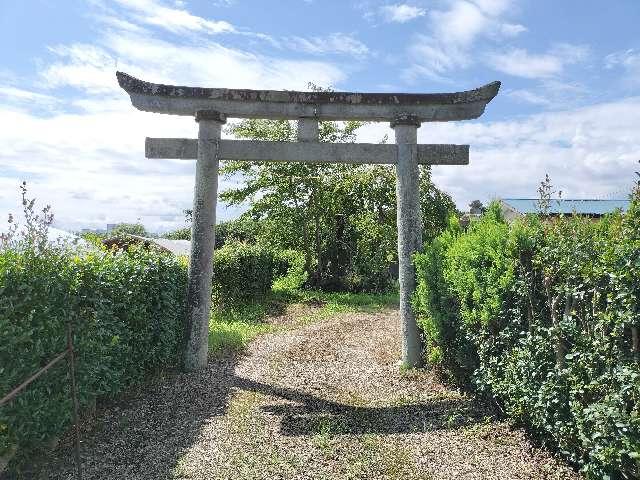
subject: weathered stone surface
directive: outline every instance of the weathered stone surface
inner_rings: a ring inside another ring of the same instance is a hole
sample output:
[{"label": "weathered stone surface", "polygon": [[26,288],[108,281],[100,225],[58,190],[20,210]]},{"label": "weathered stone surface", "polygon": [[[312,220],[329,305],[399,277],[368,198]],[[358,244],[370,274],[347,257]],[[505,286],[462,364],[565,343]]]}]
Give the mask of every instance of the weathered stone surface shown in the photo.
[{"label": "weathered stone surface", "polygon": [[314,118],[320,120],[345,120],[392,121],[400,115],[414,116],[421,121],[446,121],[478,118],[484,111],[486,104],[494,98],[500,88],[500,82],[494,82],[473,90],[453,93],[431,93],[427,94],[393,93],[317,92],[206,88],[166,85],[142,81],[122,72],[117,72],[118,83],[130,95],[133,105],[140,110],[179,115],[193,115],[200,110],[215,110],[225,113],[228,117],[285,119]]},{"label": "weathered stone surface", "polygon": [[408,125],[418,127],[420,127],[421,123],[420,118],[416,115],[404,113],[401,113],[396,115],[390,123],[391,128],[395,128],[395,126],[400,125]]},{"label": "weathered stone surface", "polygon": [[[287,161],[316,163],[397,164],[398,146],[391,144],[344,144],[322,143],[307,141],[301,143],[234,140],[219,140],[219,158],[225,160],[268,161]],[[187,139],[147,138],[145,143],[146,157],[156,159],[179,159],[192,160],[197,158],[197,139]],[[469,163],[469,145],[434,145],[417,145],[418,164],[428,165],[465,165]]]},{"label": "weathered stone surface", "polygon": [[202,120],[213,120],[222,123],[226,123],[227,118],[225,114],[220,112],[216,110],[199,110],[195,112],[195,118],[196,122],[200,122]]},{"label": "weathered stone surface", "polygon": [[194,194],[191,249],[187,298],[186,346],[183,355],[183,365],[186,372],[203,368],[207,365],[209,322],[211,302],[211,290],[213,270],[213,255],[215,239],[216,208],[219,164],[218,143],[221,134],[222,118],[208,114],[200,115],[198,143],[197,147],[196,180]]},{"label": "weathered stone surface", "polygon": [[419,367],[423,364],[421,338],[411,301],[416,285],[416,276],[412,257],[422,247],[422,226],[419,191],[419,174],[417,156],[417,125],[406,122],[410,124],[396,124],[394,128],[398,153],[398,161],[396,165],[397,178],[396,182],[399,274],[400,294],[400,317],[402,333],[402,362],[404,366],[412,368]]},{"label": "weathered stone surface", "polygon": [[313,118],[300,118],[297,123],[297,138],[299,142],[318,142],[319,136],[319,123],[317,119]]}]

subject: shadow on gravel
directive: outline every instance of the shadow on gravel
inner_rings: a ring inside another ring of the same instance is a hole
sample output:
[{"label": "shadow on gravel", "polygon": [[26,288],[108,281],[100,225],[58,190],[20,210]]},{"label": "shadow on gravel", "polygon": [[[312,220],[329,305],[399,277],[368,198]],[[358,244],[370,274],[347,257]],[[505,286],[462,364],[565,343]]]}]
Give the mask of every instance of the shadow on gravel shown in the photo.
[{"label": "shadow on gravel", "polygon": [[[229,356],[210,362],[208,368],[200,372],[186,374],[178,373],[164,379],[160,379],[118,402],[106,405],[98,414],[98,419],[88,425],[82,436],[83,480],[94,479],[173,479],[176,466],[183,455],[194,444],[204,424],[215,416],[224,415],[227,409],[237,358]],[[59,447],[36,463],[7,478],[16,479],[75,479],[71,439],[64,438]]]},{"label": "shadow on gravel", "polygon": [[[188,374],[177,374],[148,386],[118,403],[107,405],[83,435],[83,479],[173,479],[181,458],[198,439],[203,426],[215,417],[226,414],[231,391],[236,389],[256,392],[290,402],[264,406],[262,410],[281,416],[281,434],[288,436],[310,436],[329,431],[334,434],[361,434],[372,433],[387,434],[420,432],[461,428],[482,421],[484,413],[469,401],[446,399],[416,404],[381,407],[355,407],[334,402],[301,392],[254,381],[234,375],[237,357],[230,356],[212,361],[206,371]],[[7,478],[30,479],[72,479],[74,470],[71,442],[67,437],[56,450],[17,476]]]},{"label": "shadow on gravel", "polygon": [[382,407],[361,407],[346,405],[330,401],[305,393],[237,377],[235,385],[239,388],[294,402],[298,405],[284,404],[265,406],[262,410],[281,416],[281,433],[288,436],[313,435],[328,429],[337,434],[363,434],[372,433],[383,434],[414,433],[466,427],[481,422],[487,413],[466,399],[442,399],[414,404]]},{"label": "shadow on gravel", "polygon": [[[330,401],[299,391],[258,382],[237,376],[234,371],[239,359],[235,354],[210,361],[207,370],[194,373],[178,373],[156,380],[120,401],[108,404],[101,408],[94,421],[86,422],[82,436],[83,479],[173,479],[181,458],[197,441],[203,427],[214,418],[226,414],[232,390],[241,390],[257,392],[271,397],[279,402],[261,407],[264,411],[280,416],[280,433],[286,436],[311,436],[325,432],[354,435],[372,433],[384,434],[409,433],[461,428],[483,421],[485,412],[465,399],[443,399],[423,403],[382,407],[357,407]],[[54,451],[9,477],[0,475],[1,479],[74,479],[74,469],[71,439],[67,436]]]}]

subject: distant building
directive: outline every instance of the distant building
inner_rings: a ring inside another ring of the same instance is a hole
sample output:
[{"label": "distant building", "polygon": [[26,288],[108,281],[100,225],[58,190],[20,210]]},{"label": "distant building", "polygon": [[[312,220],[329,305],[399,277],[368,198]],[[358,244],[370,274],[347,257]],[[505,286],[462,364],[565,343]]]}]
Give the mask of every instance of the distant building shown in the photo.
[{"label": "distant building", "polygon": [[[618,199],[603,200],[593,199],[551,199],[549,205],[548,214],[552,216],[565,215],[576,215],[594,218],[598,218],[618,210],[624,212],[630,207],[630,200]],[[521,199],[505,198],[497,200],[499,201],[504,217],[508,222],[527,214],[531,214],[540,213],[539,199]]]},{"label": "distant building", "polygon": [[106,231],[108,233],[109,233],[118,225],[116,224],[107,224]]}]

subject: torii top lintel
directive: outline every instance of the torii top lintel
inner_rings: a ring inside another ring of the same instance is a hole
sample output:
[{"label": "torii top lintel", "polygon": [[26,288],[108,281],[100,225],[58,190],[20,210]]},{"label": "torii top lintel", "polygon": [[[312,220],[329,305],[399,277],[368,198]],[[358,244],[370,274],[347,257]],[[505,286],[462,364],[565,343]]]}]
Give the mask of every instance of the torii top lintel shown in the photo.
[{"label": "torii top lintel", "polygon": [[400,115],[409,115],[421,122],[452,121],[478,118],[484,111],[486,106],[498,93],[500,82],[493,82],[473,90],[451,93],[432,93],[428,94],[394,93],[312,92],[262,90],[186,87],[151,83],[140,80],[122,72],[116,73],[119,84],[130,96],[133,106],[140,110],[152,112],[179,115],[193,115],[200,110],[216,110],[230,117],[241,118],[293,119],[304,118],[314,118],[321,120],[393,121]]}]

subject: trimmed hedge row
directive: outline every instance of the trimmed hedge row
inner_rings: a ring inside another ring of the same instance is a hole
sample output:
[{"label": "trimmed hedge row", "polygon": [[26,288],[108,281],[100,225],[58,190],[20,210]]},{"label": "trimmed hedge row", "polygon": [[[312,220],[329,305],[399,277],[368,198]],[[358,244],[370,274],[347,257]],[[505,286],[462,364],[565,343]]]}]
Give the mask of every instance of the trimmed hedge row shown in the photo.
[{"label": "trimmed hedge row", "polygon": [[[28,250],[20,252],[8,250],[0,251],[0,393],[5,394],[65,349],[65,322],[70,321],[74,327],[74,344],[77,354],[79,396],[81,406],[90,405],[97,397],[114,395],[154,370],[178,363],[185,310],[186,269],[176,259],[168,255],[137,249],[115,254],[99,252],[77,256],[61,250],[53,249],[38,253]],[[70,409],[68,370],[65,365],[58,365],[37,380],[11,402],[0,409],[0,455],[15,447],[27,451],[64,431],[70,423]]]},{"label": "trimmed hedge row", "polygon": [[273,280],[276,266],[274,254],[271,250],[250,244],[236,242],[227,244],[216,250],[214,254],[213,267],[214,274],[212,287],[214,296],[218,302],[225,302],[258,297],[264,295],[270,290]]},{"label": "trimmed hedge row", "polygon": [[295,290],[301,288],[305,282],[307,277],[304,267],[304,258],[302,253],[292,250],[276,252],[269,248],[259,245],[237,242],[226,244],[215,251],[213,265],[214,272],[212,288],[215,301],[219,305],[261,297],[267,294],[273,286],[278,290]]},{"label": "trimmed hedge row", "polygon": [[440,365],[459,381],[470,382],[478,390],[496,398],[510,416],[526,424],[584,470],[591,478],[640,478],[640,367],[638,355],[638,329],[640,322],[640,201],[637,195],[626,215],[615,214],[599,221],[578,218],[542,219],[532,217],[508,226],[503,220],[498,205],[493,205],[485,215],[463,232],[456,220],[416,258],[419,286],[415,299],[426,338],[427,355],[432,363]]},{"label": "trimmed hedge row", "polygon": [[[65,325],[69,320],[75,329],[74,342],[77,355],[79,396],[81,407],[89,406],[99,397],[115,395],[130,385],[140,381],[151,372],[178,365],[182,345],[187,275],[186,261],[163,253],[134,246],[117,253],[102,251],[77,255],[61,248],[50,248],[37,253],[33,250],[0,250],[0,395],[4,395],[66,348]],[[63,362],[38,379],[11,402],[0,409],[0,456],[16,447],[23,452],[28,452],[64,431],[70,424],[70,409],[68,370]],[[298,251],[276,252],[253,245],[234,243],[215,250],[213,296],[220,307],[220,299],[230,303],[262,296],[269,292],[273,282],[281,290],[296,290],[305,282],[304,259]]]}]

